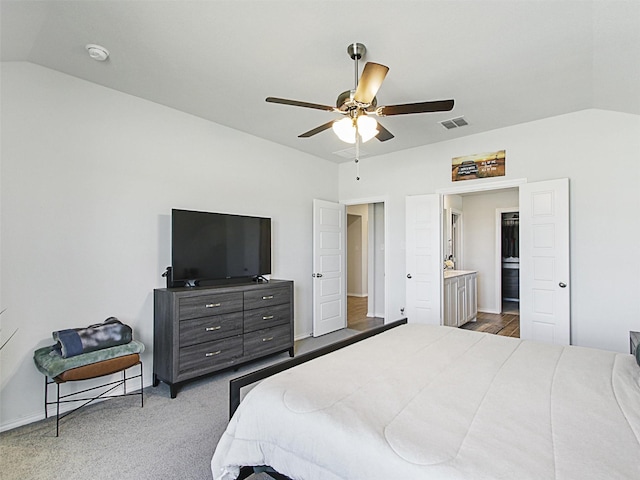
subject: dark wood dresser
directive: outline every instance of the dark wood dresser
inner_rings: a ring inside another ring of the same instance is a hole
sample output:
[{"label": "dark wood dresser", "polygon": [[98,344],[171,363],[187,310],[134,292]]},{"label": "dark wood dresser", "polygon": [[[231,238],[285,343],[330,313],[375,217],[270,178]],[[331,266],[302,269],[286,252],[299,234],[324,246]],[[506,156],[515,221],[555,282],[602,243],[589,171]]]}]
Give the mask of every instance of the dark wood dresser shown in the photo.
[{"label": "dark wood dresser", "polygon": [[267,283],[257,283],[223,286],[184,288],[164,288],[154,290],[154,345],[153,386],[162,381],[170,386],[171,398],[176,398],[178,385],[194,378],[276,353],[288,351],[293,357],[293,282],[285,280],[272,280]]},{"label": "dark wood dresser", "polygon": [[636,331],[630,331],[630,353],[634,355],[636,354],[636,350],[640,347],[640,332]]}]

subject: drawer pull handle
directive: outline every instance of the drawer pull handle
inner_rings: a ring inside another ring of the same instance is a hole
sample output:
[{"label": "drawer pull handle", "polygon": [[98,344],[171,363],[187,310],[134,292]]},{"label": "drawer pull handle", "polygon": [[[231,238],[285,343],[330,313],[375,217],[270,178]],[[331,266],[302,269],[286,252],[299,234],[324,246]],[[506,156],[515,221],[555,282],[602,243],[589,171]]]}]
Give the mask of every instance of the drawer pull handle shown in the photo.
[{"label": "drawer pull handle", "polygon": [[272,336],[273,337],[263,338],[262,340],[263,342],[267,342],[273,340],[274,337]]},{"label": "drawer pull handle", "polygon": [[270,316],[263,316],[262,319],[265,320],[269,320],[274,318],[274,316],[272,315],[268,315]]},{"label": "drawer pull handle", "polygon": [[205,308],[212,308],[221,306],[221,303],[217,303],[213,304],[205,304]]},{"label": "drawer pull handle", "polygon": [[221,353],[221,350],[219,350],[215,352],[210,352],[205,354],[205,357],[211,357],[217,355]]},{"label": "drawer pull handle", "polygon": [[268,295],[270,296],[263,296],[262,299],[265,300],[273,299],[275,297],[272,295]]},{"label": "drawer pull handle", "polygon": [[211,331],[215,331],[221,329],[221,326],[216,326],[214,327],[207,327],[206,326],[205,331],[209,332]]}]

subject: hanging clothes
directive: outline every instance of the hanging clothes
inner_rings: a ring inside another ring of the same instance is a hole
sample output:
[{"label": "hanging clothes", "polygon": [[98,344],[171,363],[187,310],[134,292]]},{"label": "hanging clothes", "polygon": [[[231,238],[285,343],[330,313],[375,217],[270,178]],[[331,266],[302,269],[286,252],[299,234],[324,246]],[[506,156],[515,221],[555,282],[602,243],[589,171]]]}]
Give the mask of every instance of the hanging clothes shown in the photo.
[{"label": "hanging clothes", "polygon": [[502,223],[502,256],[508,258],[510,257],[519,258],[519,218],[503,218]]}]

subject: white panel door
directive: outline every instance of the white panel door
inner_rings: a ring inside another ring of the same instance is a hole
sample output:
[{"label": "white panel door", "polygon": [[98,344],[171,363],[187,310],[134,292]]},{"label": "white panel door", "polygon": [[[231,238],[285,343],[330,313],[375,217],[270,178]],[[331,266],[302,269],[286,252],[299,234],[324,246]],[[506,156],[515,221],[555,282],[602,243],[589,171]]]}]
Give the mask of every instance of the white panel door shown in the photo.
[{"label": "white panel door", "polygon": [[570,344],[570,301],[569,216],[569,182],[567,178],[521,185],[519,191],[520,217],[520,338],[566,345]]},{"label": "white panel door", "polygon": [[346,328],[347,323],[346,311],[346,210],[344,205],[336,203],[314,199],[313,204],[313,333],[314,338],[339,329]]},{"label": "white panel door", "polygon": [[441,325],[441,285],[443,273],[443,265],[441,257],[440,240],[441,215],[440,196],[436,194],[432,195],[406,196],[406,308],[405,313],[410,323],[421,323],[437,325]]}]

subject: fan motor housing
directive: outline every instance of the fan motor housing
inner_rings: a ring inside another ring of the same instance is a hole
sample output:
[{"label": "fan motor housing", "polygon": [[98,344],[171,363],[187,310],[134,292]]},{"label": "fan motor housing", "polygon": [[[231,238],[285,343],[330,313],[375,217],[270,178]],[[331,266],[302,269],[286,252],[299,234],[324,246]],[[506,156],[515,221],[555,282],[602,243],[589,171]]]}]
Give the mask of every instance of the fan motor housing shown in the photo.
[{"label": "fan motor housing", "polygon": [[366,52],[366,48],[364,44],[354,42],[348,46],[347,51],[352,60],[359,59],[363,57]]},{"label": "fan motor housing", "polygon": [[[336,103],[336,107],[340,110],[345,112],[354,109],[358,107],[353,99],[354,90],[348,90],[341,93],[337,98]],[[375,109],[377,105],[377,99],[375,96],[370,105],[366,110]]]}]

